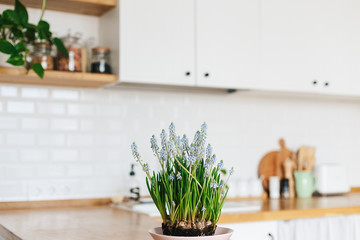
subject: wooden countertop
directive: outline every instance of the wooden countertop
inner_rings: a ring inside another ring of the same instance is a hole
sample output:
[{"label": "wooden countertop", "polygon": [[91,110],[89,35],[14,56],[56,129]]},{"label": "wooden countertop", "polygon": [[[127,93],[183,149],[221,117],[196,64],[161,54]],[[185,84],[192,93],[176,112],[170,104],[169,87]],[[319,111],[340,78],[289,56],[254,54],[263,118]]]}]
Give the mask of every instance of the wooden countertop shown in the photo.
[{"label": "wooden countertop", "polygon": [[[150,228],[160,226],[160,222],[153,219],[145,215],[118,209],[111,208],[107,206],[99,206],[95,207],[59,208],[30,209],[24,210],[0,210],[0,223],[8,230],[23,239],[35,239],[40,240],[45,239],[60,240],[97,239],[146,240],[151,240],[147,232]],[[280,200],[248,200],[242,202],[254,205],[261,204],[262,209],[256,212],[236,214],[223,214],[219,223],[229,223],[270,220],[281,220],[299,218],[306,218],[339,215],[356,214],[360,214],[360,193],[354,193],[343,196],[321,197],[308,199]],[[17,239],[8,232],[4,234],[4,229],[0,227],[0,236],[8,233],[9,239]]]}]

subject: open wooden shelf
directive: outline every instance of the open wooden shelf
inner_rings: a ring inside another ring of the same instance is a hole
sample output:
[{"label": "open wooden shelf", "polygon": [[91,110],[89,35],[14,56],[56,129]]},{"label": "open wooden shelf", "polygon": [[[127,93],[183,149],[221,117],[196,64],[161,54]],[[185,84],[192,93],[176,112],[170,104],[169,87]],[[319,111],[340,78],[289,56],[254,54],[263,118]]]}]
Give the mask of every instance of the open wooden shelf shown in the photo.
[{"label": "open wooden shelf", "polygon": [[6,83],[23,84],[49,85],[62,86],[80,87],[97,88],[117,81],[117,76],[112,74],[90,73],[73,72],[55,71],[51,70],[45,71],[44,78],[40,79],[32,70],[27,75],[24,69],[20,68],[16,68],[0,67],[0,82]]},{"label": "open wooden shelf", "polygon": [[[81,14],[89,15],[100,16],[106,12],[113,8],[117,5],[117,0],[47,0],[47,9],[52,10],[67,12]],[[41,8],[42,4],[42,0],[20,0],[26,7],[37,8]],[[14,5],[15,0],[0,0],[0,4]]]}]

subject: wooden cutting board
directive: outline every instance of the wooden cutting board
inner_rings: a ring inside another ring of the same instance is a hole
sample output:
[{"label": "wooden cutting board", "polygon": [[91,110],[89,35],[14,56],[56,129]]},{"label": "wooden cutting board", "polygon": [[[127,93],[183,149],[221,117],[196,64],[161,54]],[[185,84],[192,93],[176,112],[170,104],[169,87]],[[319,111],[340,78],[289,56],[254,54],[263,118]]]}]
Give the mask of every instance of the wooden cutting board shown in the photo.
[{"label": "wooden cutting board", "polygon": [[284,171],[283,167],[284,163],[287,158],[294,159],[295,154],[285,146],[285,141],[282,139],[279,140],[280,150],[267,153],[261,160],[259,164],[258,171],[258,176],[263,178],[262,183],[265,191],[269,191],[269,180],[268,180],[270,176],[278,176],[281,180],[284,176]]}]

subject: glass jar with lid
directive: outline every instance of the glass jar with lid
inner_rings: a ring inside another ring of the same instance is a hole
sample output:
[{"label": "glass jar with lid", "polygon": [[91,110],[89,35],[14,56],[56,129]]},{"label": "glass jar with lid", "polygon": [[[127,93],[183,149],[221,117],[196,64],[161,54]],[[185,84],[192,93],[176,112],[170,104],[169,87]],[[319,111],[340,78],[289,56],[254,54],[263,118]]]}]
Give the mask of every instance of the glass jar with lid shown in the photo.
[{"label": "glass jar with lid", "polygon": [[57,65],[57,70],[66,71],[76,72],[80,72],[82,70],[81,67],[81,60],[82,56],[81,52],[82,52],[81,46],[79,42],[81,35],[80,33],[76,33],[75,35],[71,35],[69,32],[65,37],[61,38],[66,48],[67,48],[69,57],[67,58],[59,51],[58,50]]},{"label": "glass jar with lid", "polygon": [[92,48],[91,71],[93,73],[106,73],[111,74],[110,55],[110,49],[105,47],[94,47],[96,48]]},{"label": "glass jar with lid", "polygon": [[54,68],[54,59],[52,55],[52,47],[50,43],[48,42],[36,42],[33,47],[33,50],[31,54],[31,62],[32,64],[36,63],[40,63],[42,66],[44,70],[53,70]]}]

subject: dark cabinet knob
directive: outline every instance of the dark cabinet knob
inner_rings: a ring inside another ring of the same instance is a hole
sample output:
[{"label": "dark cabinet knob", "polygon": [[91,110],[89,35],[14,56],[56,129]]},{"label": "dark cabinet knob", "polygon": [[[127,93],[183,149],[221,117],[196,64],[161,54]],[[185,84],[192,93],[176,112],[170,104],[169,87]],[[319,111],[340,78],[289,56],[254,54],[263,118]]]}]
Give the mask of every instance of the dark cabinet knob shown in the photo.
[{"label": "dark cabinet knob", "polygon": [[204,75],[205,77],[209,77],[209,73],[205,73]]},{"label": "dark cabinet knob", "polygon": [[186,72],[185,74],[186,76],[190,76],[191,74],[191,72]]},{"label": "dark cabinet knob", "polygon": [[313,85],[317,85],[318,81],[317,83],[317,80],[314,80],[313,83]]},{"label": "dark cabinet knob", "polygon": [[329,82],[325,82],[324,85],[325,87],[329,86]]}]

